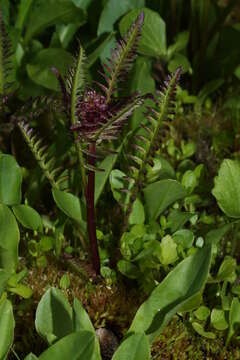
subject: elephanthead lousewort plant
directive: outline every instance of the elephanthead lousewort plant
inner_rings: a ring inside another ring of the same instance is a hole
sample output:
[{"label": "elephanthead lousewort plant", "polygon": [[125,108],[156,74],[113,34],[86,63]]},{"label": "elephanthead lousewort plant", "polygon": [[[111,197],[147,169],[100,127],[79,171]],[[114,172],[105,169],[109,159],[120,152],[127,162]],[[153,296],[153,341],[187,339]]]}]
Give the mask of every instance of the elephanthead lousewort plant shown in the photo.
[{"label": "elephanthead lousewort plant", "polygon": [[[111,52],[111,56],[104,65],[104,72],[100,74],[104,79],[104,83],[95,82],[98,91],[86,84],[85,76],[86,72],[86,57],[84,51],[81,47],[78,55],[74,60],[73,65],[64,79],[56,68],[52,69],[57,76],[62,96],[63,112],[67,117],[67,123],[75,141],[75,147],[81,173],[82,189],[86,202],[87,227],[93,267],[96,274],[100,274],[100,260],[96,232],[95,209],[95,176],[97,171],[103,171],[98,166],[97,159],[103,155],[105,156],[117,152],[104,143],[120,139],[120,133],[124,125],[137,107],[144,105],[145,99],[154,97],[150,94],[144,95],[137,93],[132,94],[126,98],[119,96],[119,86],[126,78],[135,59],[144,19],[144,13],[141,13],[132,25],[124,39],[120,40],[115,49]],[[146,172],[146,165],[151,163],[159,145],[160,130],[168,115],[174,113],[176,88],[182,70],[178,69],[174,75],[168,77],[159,95],[160,99],[156,103],[155,108],[147,107],[146,122],[141,124],[142,130],[131,140],[134,145],[127,155],[132,163],[129,167],[130,174],[124,178],[127,188],[122,190],[129,194],[124,205],[124,212],[127,218],[131,211],[132,204],[141,188]],[[40,166],[49,180],[53,188],[59,188],[62,177],[57,177],[58,171],[54,167],[54,162],[49,160],[44,148],[40,144],[25,119],[18,122],[19,126],[24,137],[31,149]]]}]

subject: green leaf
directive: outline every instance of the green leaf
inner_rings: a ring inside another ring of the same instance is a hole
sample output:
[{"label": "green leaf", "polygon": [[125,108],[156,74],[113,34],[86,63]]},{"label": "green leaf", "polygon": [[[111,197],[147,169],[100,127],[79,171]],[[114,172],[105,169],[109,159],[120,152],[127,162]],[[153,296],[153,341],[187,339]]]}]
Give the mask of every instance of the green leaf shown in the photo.
[{"label": "green leaf", "polygon": [[225,318],[225,312],[223,310],[219,309],[213,309],[211,313],[211,323],[214,328],[221,331],[226,329],[228,328],[228,324]]},{"label": "green leaf", "polygon": [[33,292],[31,288],[25,285],[21,284],[18,284],[14,287],[8,287],[8,291],[10,291],[10,292],[18,295],[24,298],[25,299],[27,299],[31,297]]},{"label": "green leaf", "polygon": [[140,224],[144,224],[145,220],[145,214],[144,207],[140,199],[138,197],[134,202],[133,204],[131,214],[130,212],[129,223],[131,225]]},{"label": "green leaf", "polygon": [[165,265],[173,264],[178,258],[177,249],[177,245],[174,241],[172,237],[170,235],[166,235],[161,241],[160,246],[160,254],[159,259],[162,264]]},{"label": "green leaf", "polygon": [[153,168],[149,166],[146,177],[148,183],[156,182],[157,180],[172,179],[176,180],[176,175],[174,170],[170,163],[165,159],[161,157],[154,158],[154,163]]},{"label": "green leaf", "polygon": [[25,360],[38,360],[39,358],[32,353],[28,354],[24,359]]},{"label": "green leaf", "polygon": [[76,331],[85,330],[93,333],[95,337],[95,348],[92,360],[101,360],[100,349],[99,342],[95,332],[95,330],[89,317],[87,313],[80,302],[75,298],[74,297],[73,306],[73,325],[74,331]]},{"label": "green leaf", "polygon": [[118,270],[125,276],[131,279],[136,279],[138,276],[139,275],[139,271],[138,267],[129,261],[125,260],[119,260],[117,264]]},{"label": "green leaf", "polygon": [[123,15],[130,10],[137,8],[142,8],[145,4],[145,0],[123,0],[119,1],[113,0],[108,0],[105,5],[101,14],[99,21],[97,35],[99,36],[103,33],[108,32],[112,32],[114,28],[113,27],[115,22]]},{"label": "green leaf", "polygon": [[172,235],[172,237],[175,243],[182,246],[184,248],[191,248],[193,244],[194,239],[194,235],[192,231],[186,229],[182,229],[180,230],[179,230]]},{"label": "green leaf", "polygon": [[178,264],[153,291],[149,298],[141,306],[137,312],[129,331],[142,332],[146,332],[148,335],[151,342],[158,336],[165,326],[176,312],[180,311],[184,304],[203,290],[208,275],[211,259],[211,246],[207,246],[188,257]]},{"label": "green leaf", "polygon": [[237,270],[237,266],[236,259],[233,258],[229,256],[226,256],[221,265],[218,271],[216,279],[218,281],[228,281],[232,282],[234,279],[235,271]]},{"label": "green leaf", "polygon": [[19,222],[25,227],[29,229],[35,230],[39,230],[41,231],[43,226],[42,224],[42,220],[40,216],[36,210],[29,206],[25,205],[17,205],[12,207],[14,214]]},{"label": "green leaf", "polygon": [[217,245],[219,242],[224,236],[232,227],[232,224],[227,224],[220,227],[220,228],[209,231],[206,235],[205,242],[206,240],[206,244],[208,244]]},{"label": "green leaf", "polygon": [[10,272],[15,271],[17,267],[18,263],[18,247],[20,236],[18,226],[14,216],[11,211],[6,205],[0,204],[0,267]]},{"label": "green leaf", "polygon": [[178,53],[185,49],[186,49],[187,46],[189,41],[189,31],[179,32],[174,43],[168,47],[168,58],[170,58],[174,55],[172,54]]},{"label": "green leaf", "polygon": [[155,219],[168,208],[168,206],[179,200],[184,198],[187,194],[185,189],[179,182],[175,180],[168,179],[166,180],[161,180],[152,184],[148,185],[144,190],[144,195],[146,204],[146,208],[150,219]]},{"label": "green leaf", "polygon": [[102,55],[104,51],[112,42],[115,39],[114,34],[115,33],[111,33],[103,39],[101,43],[94,49],[94,51],[89,54],[88,55],[87,65],[89,69],[97,60]]},{"label": "green leaf", "polygon": [[20,32],[21,33],[24,26],[29,15],[29,13],[33,4],[33,0],[21,0],[18,11],[15,26]]},{"label": "green leaf", "polygon": [[69,217],[77,221],[78,222],[80,222],[82,218],[81,212],[81,208],[79,198],[72,194],[67,192],[61,191],[53,187],[52,191],[53,197],[57,206],[61,210]]},{"label": "green leaf", "polygon": [[182,72],[183,74],[191,70],[191,64],[186,56],[182,55],[183,54],[176,53],[169,63],[168,66],[169,73],[170,72],[174,72],[180,67],[182,68]]},{"label": "green leaf", "polygon": [[124,360],[128,359],[135,360],[150,360],[150,345],[147,336],[143,333],[134,333],[125,339],[114,354],[112,360]]},{"label": "green leaf", "polygon": [[21,192],[22,174],[21,169],[12,155],[2,154],[0,156],[0,203],[7,205],[13,205],[21,203]]},{"label": "green leaf", "polygon": [[206,338],[211,339],[215,339],[216,337],[216,336],[213,332],[209,332],[205,331],[203,326],[200,324],[196,322],[193,322],[192,325],[195,331],[200,335]]},{"label": "green leaf", "polygon": [[[155,82],[152,76],[152,64],[151,60],[145,57],[138,57],[134,65],[133,70],[132,80],[130,86],[130,92],[132,93],[139,92],[143,95],[150,93],[155,94]],[[144,106],[141,107],[135,111],[131,119],[131,129],[134,130],[141,124],[144,119]],[[147,99],[144,104],[148,106],[152,106],[154,101]]]},{"label": "green leaf", "polygon": [[34,7],[31,12],[24,40],[27,43],[34,36],[40,33],[50,26],[63,23],[65,24],[72,23],[76,23],[83,24],[85,21],[85,16],[83,11],[74,5],[72,1],[66,0],[48,0],[47,2],[44,0],[40,0]]},{"label": "green leaf", "polygon": [[205,85],[201,90],[198,95],[198,101],[200,104],[204,103],[204,102],[208,96],[215,92],[218,89],[224,84],[224,79],[220,78],[219,79],[215,79],[205,84]]},{"label": "green leaf", "polygon": [[58,289],[54,288],[50,288],[43,296],[40,301],[37,308],[36,313],[35,326],[38,333],[51,344],[56,340],[61,338],[69,334],[73,331],[72,318],[72,310],[70,305],[65,297],[62,292]]},{"label": "green leaf", "polygon": [[14,320],[12,305],[10,301],[6,299],[4,301],[0,302],[0,335],[1,333],[0,340],[0,359],[2,360],[6,359],[9,350],[13,342],[14,334],[15,321]]},{"label": "green leaf", "polygon": [[225,159],[222,163],[217,177],[215,177],[214,182],[215,185],[212,191],[212,193],[215,197],[220,208],[227,216],[235,218],[240,218],[240,164],[238,161],[234,160]]},{"label": "green leaf", "polygon": [[39,358],[32,353],[28,354],[24,359],[25,360],[38,360]]},{"label": "green leaf", "polygon": [[193,213],[182,212],[178,210],[173,209],[170,213],[168,217],[168,223],[172,232],[174,233],[176,231],[180,229],[184,226],[186,222],[190,220],[194,215]]},{"label": "green leaf", "polygon": [[39,360],[64,360],[68,359],[75,360],[91,360],[94,352],[95,340],[94,336],[92,332],[84,331],[79,331],[66,336],[57,342],[39,356]]},{"label": "green leaf", "polygon": [[62,75],[65,75],[67,71],[72,63],[73,59],[71,54],[66,51],[62,49],[53,48],[44,49],[39,51],[36,56],[31,59],[31,63],[27,64],[26,69],[27,67],[27,72],[32,81],[39,85],[49,89],[57,91],[59,87],[57,79],[51,68],[55,67],[59,70]]},{"label": "green leaf", "polygon": [[240,321],[240,303],[238,299],[237,298],[233,298],[230,310],[229,317],[229,330],[227,338],[226,345],[228,345],[231,339],[235,332],[237,324],[239,327]]},{"label": "green leaf", "polygon": [[138,51],[144,55],[158,57],[166,55],[166,26],[164,21],[157,12],[151,10],[147,8],[142,9],[137,9],[133,10],[123,17],[119,25],[121,35],[124,36],[127,31],[131,25],[136,19],[139,14],[143,11],[145,16],[142,31],[141,37],[139,43]]},{"label": "green leaf", "polygon": [[210,311],[208,307],[204,306],[200,306],[195,312],[194,310],[194,314],[198,320],[203,321],[207,320],[210,315]]}]

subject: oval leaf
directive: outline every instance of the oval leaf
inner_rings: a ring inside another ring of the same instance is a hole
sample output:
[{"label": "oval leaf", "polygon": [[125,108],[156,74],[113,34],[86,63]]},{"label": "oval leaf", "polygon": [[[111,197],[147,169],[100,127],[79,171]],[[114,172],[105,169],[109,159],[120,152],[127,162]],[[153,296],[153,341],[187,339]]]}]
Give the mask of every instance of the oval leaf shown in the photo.
[{"label": "oval leaf", "polygon": [[72,63],[72,58],[71,54],[64,50],[60,49],[48,48],[50,49],[44,49],[38,52],[36,56],[33,58],[31,63],[27,65],[27,70],[28,74],[32,81],[39,85],[43,86],[49,89],[57,91],[59,88],[57,79],[55,75],[51,70],[52,67],[57,67],[61,74],[65,74]]},{"label": "oval leaf", "polygon": [[141,12],[144,11],[144,23],[142,29],[141,37],[139,43],[138,51],[145,55],[158,57],[166,54],[166,26],[164,21],[157,12],[151,10],[147,8],[142,9],[137,9],[133,10],[123,17],[121,21],[119,26],[121,35],[124,36],[128,30],[131,25],[136,19]]},{"label": "oval leaf", "polygon": [[200,250],[193,255],[185,259],[175,267],[153,291],[148,300],[143,303],[137,312],[129,331],[140,332],[145,332],[148,334],[150,341],[153,341],[160,333],[164,327],[175,314],[193,297],[202,290],[207,278],[209,270],[211,258],[211,246],[207,246]]},{"label": "oval leaf", "polygon": [[49,348],[40,355],[39,360],[64,360],[68,359],[75,360],[88,360],[92,359],[94,351],[95,340],[92,332],[84,331],[79,331],[81,332],[76,332],[64,337]]},{"label": "oval leaf", "polygon": [[14,214],[19,222],[25,227],[29,229],[36,230],[42,229],[42,220],[38,212],[31,207],[26,205],[17,205],[12,207]]},{"label": "oval leaf", "polygon": [[5,359],[12,344],[14,335],[14,331],[15,323],[13,313],[12,305],[10,301],[6,299],[0,303],[0,335],[1,333],[0,340],[0,359]]},{"label": "oval leaf", "polygon": [[49,344],[53,343],[57,339],[59,339],[67,335],[73,331],[72,320],[72,310],[70,305],[65,297],[61,291],[55,288],[50,288],[43,296],[40,301],[37,308],[35,324],[37,332],[45,339],[47,340]]},{"label": "oval leaf", "polygon": [[7,205],[13,205],[21,203],[21,192],[22,174],[21,169],[12,155],[2,154],[0,156],[0,203]]},{"label": "oval leaf", "polygon": [[143,333],[137,333],[130,335],[127,339],[123,341],[115,353],[112,359],[113,360],[124,360],[128,359],[135,360],[150,360],[150,345],[147,336]]},{"label": "oval leaf", "polygon": [[56,203],[60,210],[61,210],[69,217],[79,222],[80,222],[82,218],[81,214],[81,210],[79,198],[74,195],[73,194],[58,190],[59,189],[53,188],[52,191],[53,197]]},{"label": "oval leaf", "polygon": [[178,181],[170,179],[162,180],[149,185],[144,189],[144,195],[146,204],[146,208],[150,219],[156,219],[162,212],[166,210],[168,206],[179,200],[184,198],[186,195],[186,191],[182,185]]},{"label": "oval leaf", "polygon": [[65,0],[48,0],[47,2],[44,0],[39,0],[31,12],[31,16],[30,16],[25,37],[25,41],[28,42],[32,37],[41,32],[48,27],[56,24],[60,24],[65,23],[65,24],[72,23],[77,23],[81,24],[85,22],[85,17],[84,12],[73,4],[73,1]]},{"label": "oval leaf", "polygon": [[222,163],[217,177],[215,179],[215,185],[212,191],[212,193],[216,199],[218,204],[221,209],[227,216],[235,218],[240,218],[240,164],[238,161],[225,159]]},{"label": "oval leaf", "polygon": [[18,261],[18,247],[20,236],[18,226],[14,216],[11,211],[6,205],[0,204],[0,267],[10,272],[15,271],[17,267]]}]

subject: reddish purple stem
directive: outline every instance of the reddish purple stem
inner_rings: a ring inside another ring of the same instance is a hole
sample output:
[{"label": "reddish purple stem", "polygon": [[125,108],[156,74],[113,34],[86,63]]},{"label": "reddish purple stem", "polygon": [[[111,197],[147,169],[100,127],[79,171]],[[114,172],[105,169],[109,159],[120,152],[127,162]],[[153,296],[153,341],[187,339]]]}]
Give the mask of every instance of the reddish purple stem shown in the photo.
[{"label": "reddish purple stem", "polygon": [[[88,182],[86,195],[87,211],[87,216],[88,232],[90,245],[91,249],[92,261],[94,269],[97,275],[101,274],[100,273],[100,261],[98,247],[96,234],[95,211],[94,201],[95,185],[95,172],[91,170],[89,170],[88,175]],[[89,155],[88,160],[89,165],[94,166],[95,166],[95,162],[96,144],[92,143],[89,148],[89,152],[94,156]]]}]

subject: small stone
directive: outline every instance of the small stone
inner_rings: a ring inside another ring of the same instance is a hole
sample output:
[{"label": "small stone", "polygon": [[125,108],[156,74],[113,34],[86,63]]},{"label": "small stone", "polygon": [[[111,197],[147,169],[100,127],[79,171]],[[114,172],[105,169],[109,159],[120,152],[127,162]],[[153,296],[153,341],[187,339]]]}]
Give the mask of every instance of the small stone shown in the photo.
[{"label": "small stone", "polygon": [[96,334],[99,340],[100,345],[101,353],[103,360],[111,360],[114,353],[118,347],[119,343],[118,339],[111,330],[109,330],[105,328],[100,328],[96,330]]}]

